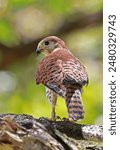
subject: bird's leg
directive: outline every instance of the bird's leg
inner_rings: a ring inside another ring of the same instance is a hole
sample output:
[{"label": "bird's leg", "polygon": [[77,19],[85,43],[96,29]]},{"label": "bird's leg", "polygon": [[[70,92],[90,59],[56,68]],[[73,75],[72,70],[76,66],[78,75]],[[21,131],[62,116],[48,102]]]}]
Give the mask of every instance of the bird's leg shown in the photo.
[{"label": "bird's leg", "polygon": [[51,120],[53,121],[60,120],[61,122],[61,118],[58,116],[56,116],[55,107],[55,106],[52,107]]},{"label": "bird's leg", "polygon": [[51,101],[52,107],[51,120],[54,121],[56,121],[56,114],[55,109],[57,101],[57,97],[56,93],[52,92],[51,98],[53,99]]},{"label": "bird's leg", "polygon": [[55,106],[52,106],[52,110],[51,117],[52,121],[56,121],[56,117]]},{"label": "bird's leg", "polygon": [[57,94],[55,92],[48,88],[46,88],[46,94],[48,98],[49,102],[50,101],[52,107],[51,120],[53,121],[57,121],[55,120],[59,117],[56,117],[56,114],[55,109],[57,101]]}]

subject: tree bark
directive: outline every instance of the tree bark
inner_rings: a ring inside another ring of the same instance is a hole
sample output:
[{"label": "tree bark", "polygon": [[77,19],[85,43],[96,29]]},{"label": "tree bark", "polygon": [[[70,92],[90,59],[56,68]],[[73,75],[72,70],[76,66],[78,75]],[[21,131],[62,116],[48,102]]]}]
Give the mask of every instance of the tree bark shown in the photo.
[{"label": "tree bark", "polygon": [[102,126],[94,125],[87,125],[79,124],[67,121],[61,121],[53,122],[46,118],[42,118],[42,117],[38,119],[33,117],[32,116],[23,114],[24,115],[10,114],[1,114],[0,117],[0,150],[103,150],[102,146],[103,132]]}]

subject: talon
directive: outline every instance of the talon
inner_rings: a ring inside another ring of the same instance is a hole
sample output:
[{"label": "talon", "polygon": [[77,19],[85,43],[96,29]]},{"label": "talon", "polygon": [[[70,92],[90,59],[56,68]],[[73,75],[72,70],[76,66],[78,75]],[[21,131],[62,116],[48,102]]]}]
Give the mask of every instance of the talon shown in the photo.
[{"label": "talon", "polygon": [[56,116],[56,120],[61,120],[59,121],[63,120],[58,116]]},{"label": "talon", "polygon": [[69,121],[69,118],[62,118],[61,121]]}]

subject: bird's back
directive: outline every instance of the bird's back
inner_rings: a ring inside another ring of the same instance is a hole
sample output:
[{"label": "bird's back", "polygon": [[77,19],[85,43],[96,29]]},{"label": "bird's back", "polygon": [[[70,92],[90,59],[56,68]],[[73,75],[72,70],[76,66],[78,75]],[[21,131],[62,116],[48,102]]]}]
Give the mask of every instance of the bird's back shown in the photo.
[{"label": "bird's back", "polygon": [[[60,49],[56,51],[55,52],[50,54],[43,59],[39,64],[37,68],[37,72],[36,81],[37,84],[41,83],[45,84],[44,83],[49,81],[49,78],[54,79],[61,75],[61,78],[64,78],[66,74],[74,78],[77,78],[78,81],[82,83],[84,81],[86,81],[87,83],[88,77],[84,67],[76,57],[72,55],[72,53],[68,50],[62,50]],[[66,80],[67,83],[67,77],[64,81]]]}]

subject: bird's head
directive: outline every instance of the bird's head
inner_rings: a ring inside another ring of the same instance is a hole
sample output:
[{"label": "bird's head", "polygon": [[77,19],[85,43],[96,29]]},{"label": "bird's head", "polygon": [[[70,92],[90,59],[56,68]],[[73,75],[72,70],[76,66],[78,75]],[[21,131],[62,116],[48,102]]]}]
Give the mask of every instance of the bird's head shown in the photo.
[{"label": "bird's head", "polygon": [[49,54],[55,51],[57,50],[55,49],[62,47],[60,48],[65,48],[66,47],[64,42],[59,38],[55,36],[50,36],[45,38],[39,42],[36,50],[36,53],[39,54],[42,52],[43,52],[48,55]]}]

